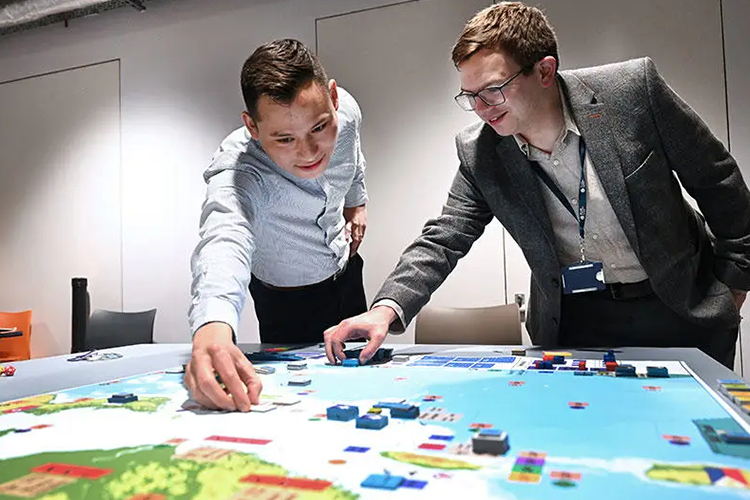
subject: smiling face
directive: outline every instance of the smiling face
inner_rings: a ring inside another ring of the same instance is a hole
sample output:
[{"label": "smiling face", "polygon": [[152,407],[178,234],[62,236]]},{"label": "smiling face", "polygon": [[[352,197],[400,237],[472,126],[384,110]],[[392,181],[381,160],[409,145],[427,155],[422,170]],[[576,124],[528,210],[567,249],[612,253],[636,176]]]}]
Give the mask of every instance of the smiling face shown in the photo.
[{"label": "smiling face", "polygon": [[313,80],[299,90],[292,101],[288,104],[277,102],[265,95],[260,96],[257,105],[257,122],[247,112],[243,113],[242,118],[253,139],[258,140],[266,153],[280,168],[298,177],[312,179],[319,177],[327,168],[335,147],[338,129],[338,99],[335,81],[331,80],[326,88]]},{"label": "smiling face", "polygon": [[[506,99],[504,103],[496,106],[489,106],[477,97],[475,113],[501,136],[507,136],[524,133],[533,124],[537,110],[536,102],[540,88],[536,82],[536,70],[529,74],[520,74],[502,89]],[[458,66],[462,91],[475,93],[485,88],[503,84],[516,74],[521,68],[510,56],[501,51],[481,49]]]}]

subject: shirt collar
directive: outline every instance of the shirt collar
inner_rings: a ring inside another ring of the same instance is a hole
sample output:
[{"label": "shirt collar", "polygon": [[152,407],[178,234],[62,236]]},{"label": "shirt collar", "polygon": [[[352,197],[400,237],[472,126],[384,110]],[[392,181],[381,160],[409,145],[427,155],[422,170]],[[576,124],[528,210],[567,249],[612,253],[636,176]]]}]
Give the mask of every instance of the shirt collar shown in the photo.
[{"label": "shirt collar", "polygon": [[[556,142],[556,146],[563,143],[567,137],[567,133],[571,132],[577,136],[581,135],[579,130],[572,115],[568,101],[562,90],[561,84],[558,88],[563,109],[563,114],[565,127]],[[520,150],[523,152],[525,156],[529,157],[531,145],[521,136],[518,134],[514,134],[513,136]]]}]

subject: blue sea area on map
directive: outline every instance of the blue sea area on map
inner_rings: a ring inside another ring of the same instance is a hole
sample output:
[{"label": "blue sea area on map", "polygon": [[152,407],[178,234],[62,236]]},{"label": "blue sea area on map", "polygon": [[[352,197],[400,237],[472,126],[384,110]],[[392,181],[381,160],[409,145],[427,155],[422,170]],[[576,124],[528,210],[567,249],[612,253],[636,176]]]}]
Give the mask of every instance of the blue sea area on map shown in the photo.
[{"label": "blue sea area on map", "polygon": [[[506,476],[499,476],[492,486],[498,496],[503,492],[511,492],[517,499],[601,497],[609,499],[653,498],[683,500],[694,496],[716,498],[748,498],[748,492],[715,486],[689,487],[649,479],[644,474],[653,464],[704,465],[750,468],[750,460],[715,454],[710,449],[692,420],[710,418],[725,419],[730,416],[693,377],[654,379],[601,376],[579,377],[568,371],[557,372],[464,370],[421,366],[380,369],[373,367],[358,368],[357,376],[340,377],[337,372],[343,368],[330,366],[314,375],[315,397],[342,402],[366,399],[402,398],[420,405],[423,413],[432,407],[441,407],[445,412],[464,415],[458,422],[430,422],[451,430],[456,437],[455,442],[469,442],[473,434],[469,427],[474,423],[485,423],[508,433],[511,449],[506,456],[515,457],[522,451],[533,451],[547,454],[540,484],[509,483]],[[579,472],[584,477],[570,490],[555,486],[549,476],[552,470]],[[687,436],[691,440],[688,446],[672,445],[663,435]],[[439,400],[427,402],[421,400],[426,395],[442,396]],[[588,403],[583,409],[571,409],[571,402]],[[643,386],[657,386],[662,390],[646,390]],[[512,387],[510,381],[524,382]]]}]

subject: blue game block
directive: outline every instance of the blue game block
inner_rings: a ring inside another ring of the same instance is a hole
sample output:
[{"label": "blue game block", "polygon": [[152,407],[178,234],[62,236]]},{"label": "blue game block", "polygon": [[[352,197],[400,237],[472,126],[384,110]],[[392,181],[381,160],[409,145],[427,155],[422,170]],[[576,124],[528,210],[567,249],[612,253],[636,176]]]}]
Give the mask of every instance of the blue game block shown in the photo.
[{"label": "blue game block", "polygon": [[553,364],[551,361],[540,361],[536,366],[537,369],[546,370],[554,369]]},{"label": "blue game block", "polygon": [[743,380],[733,379],[718,379],[718,383],[723,385],[726,384],[745,384],[747,383]]},{"label": "blue game block", "polygon": [[750,435],[743,431],[737,432],[725,431],[721,430],[718,433],[721,438],[725,443],[736,444],[741,444],[745,445],[750,444]]},{"label": "blue game block", "polygon": [[410,419],[415,419],[420,415],[419,407],[414,405],[403,405],[403,407],[395,407],[391,408],[390,412],[391,418]]},{"label": "blue game block", "polygon": [[497,429],[481,429],[479,433],[480,436],[500,436],[502,432],[501,430]]},{"label": "blue game block", "polygon": [[400,487],[405,488],[422,489],[427,485],[427,481],[411,480],[405,480],[400,486]]},{"label": "blue game block", "polygon": [[564,364],[565,362],[565,357],[561,355],[557,355],[553,357],[552,364],[556,365],[559,364]]},{"label": "blue game block", "polygon": [[408,406],[407,404],[394,402],[379,402],[373,405],[374,408],[382,408],[387,409],[400,408]]},{"label": "blue game block", "polygon": [[593,376],[594,374],[594,372],[590,371],[584,371],[578,370],[574,372],[574,375],[579,376]]},{"label": "blue game block", "polygon": [[435,440],[447,441],[451,441],[453,440],[455,436],[447,435],[431,435],[428,439]]},{"label": "blue game block", "polygon": [[356,406],[344,405],[340,404],[327,408],[327,419],[335,421],[349,421],[353,419],[358,417],[359,413],[358,407]]},{"label": "blue game block", "polygon": [[366,452],[371,448],[367,447],[363,447],[349,446],[343,451],[346,452],[364,453]]},{"label": "blue game block", "polygon": [[656,367],[649,366],[647,369],[647,376],[655,378],[665,378],[669,377],[669,373],[667,367]]},{"label": "blue game block", "polygon": [[388,425],[389,420],[387,416],[383,415],[373,414],[366,414],[356,419],[356,428],[368,429],[372,429],[377,430],[381,429]]},{"label": "blue game block", "polygon": [[405,480],[405,478],[401,476],[397,476],[377,474],[372,474],[361,483],[361,487],[390,490],[396,490]]},{"label": "blue game block", "polygon": [[450,362],[445,365],[446,367],[461,368],[469,368],[475,363],[461,362]]},{"label": "blue game block", "polygon": [[577,367],[571,366],[559,366],[558,368],[557,366],[557,371],[577,371],[578,369]]},{"label": "blue game block", "polygon": [[358,358],[348,358],[342,361],[342,366],[347,367],[356,367],[360,366],[360,363]]}]

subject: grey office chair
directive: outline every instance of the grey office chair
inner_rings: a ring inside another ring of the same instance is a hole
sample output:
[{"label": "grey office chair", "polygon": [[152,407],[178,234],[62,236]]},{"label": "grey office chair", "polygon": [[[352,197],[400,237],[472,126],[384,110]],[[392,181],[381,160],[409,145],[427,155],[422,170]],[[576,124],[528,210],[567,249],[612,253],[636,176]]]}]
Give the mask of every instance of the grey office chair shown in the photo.
[{"label": "grey office chair", "polygon": [[522,334],[519,308],[517,304],[505,304],[490,307],[470,308],[455,308],[427,306],[419,313],[416,319],[415,334],[415,343],[424,344],[473,344],[496,345],[520,345],[522,341]]},{"label": "grey office chair", "polygon": [[156,309],[140,312],[119,312],[97,309],[91,314],[85,331],[84,350],[101,349],[148,343],[153,343],[153,327],[156,313]]}]

